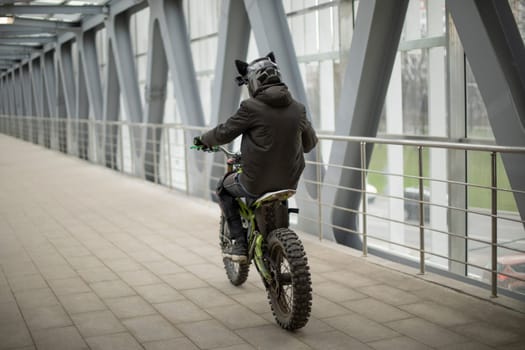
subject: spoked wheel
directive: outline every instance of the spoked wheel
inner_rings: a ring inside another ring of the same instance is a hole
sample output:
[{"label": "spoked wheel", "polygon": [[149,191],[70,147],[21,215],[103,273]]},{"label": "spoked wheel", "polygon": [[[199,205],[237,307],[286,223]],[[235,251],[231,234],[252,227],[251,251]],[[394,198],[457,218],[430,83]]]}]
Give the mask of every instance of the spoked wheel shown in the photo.
[{"label": "spoked wheel", "polygon": [[[223,261],[227,276],[231,283],[236,286],[242,285],[247,279],[250,265],[249,261],[239,262],[234,262],[229,258],[223,258]],[[221,216],[220,231],[220,241],[221,251],[223,252],[231,246],[232,242],[230,238],[228,226],[224,217],[225,216]]]},{"label": "spoked wheel", "polygon": [[306,256],[301,242],[295,233],[291,230],[287,228],[281,228],[273,231],[269,234],[267,241],[268,243],[267,248],[270,270],[272,277],[272,283],[266,285],[273,313],[278,324],[283,328],[289,330],[295,330],[304,327],[308,321],[311,309],[312,294],[311,293],[311,279]]}]

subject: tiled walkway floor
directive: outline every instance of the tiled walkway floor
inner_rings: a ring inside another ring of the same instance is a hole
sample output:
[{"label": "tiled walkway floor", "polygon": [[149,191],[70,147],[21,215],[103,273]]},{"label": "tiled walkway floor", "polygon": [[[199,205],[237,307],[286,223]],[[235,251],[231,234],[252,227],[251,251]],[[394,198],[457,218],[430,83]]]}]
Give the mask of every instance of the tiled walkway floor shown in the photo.
[{"label": "tiled walkway floor", "polygon": [[497,304],[504,301],[501,297],[494,301],[474,297],[417,277],[414,270],[396,271],[372,257],[364,258],[356,253],[302,235],[313,274],[314,299],[312,317],[306,328],[294,333],[281,330],[273,320],[262,284],[254,270],[244,287],[232,287],[226,279],[217,245],[218,209],[215,205],[54,152],[0,134],[0,349],[144,349],[273,349],[476,349],[525,349],[525,316],[522,304],[509,301],[510,306],[521,309],[521,313]]}]

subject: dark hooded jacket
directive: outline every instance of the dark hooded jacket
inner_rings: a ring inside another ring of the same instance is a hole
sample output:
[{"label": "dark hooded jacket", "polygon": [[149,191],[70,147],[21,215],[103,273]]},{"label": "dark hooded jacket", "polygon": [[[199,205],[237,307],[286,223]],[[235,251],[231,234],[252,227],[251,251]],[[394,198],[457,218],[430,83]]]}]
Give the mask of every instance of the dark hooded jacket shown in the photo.
[{"label": "dark hooded jacket", "polygon": [[241,182],[249,192],[255,195],[260,195],[266,192],[292,188],[296,189],[301,174],[305,166],[303,153],[308,153],[313,149],[317,142],[316,134],[306,116],[305,106],[294,100],[285,85],[283,83],[264,86],[257,90],[253,97],[243,101],[236,113],[226,121],[201,136],[202,142],[209,147],[229,143],[242,134],[241,150],[242,156],[242,173],[240,178]]}]

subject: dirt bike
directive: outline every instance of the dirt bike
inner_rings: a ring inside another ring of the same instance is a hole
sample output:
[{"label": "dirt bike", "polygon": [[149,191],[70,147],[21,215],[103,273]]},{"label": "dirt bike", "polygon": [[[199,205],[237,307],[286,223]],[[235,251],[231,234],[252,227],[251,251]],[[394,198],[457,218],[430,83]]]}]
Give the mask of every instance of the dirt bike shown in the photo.
[{"label": "dirt bike", "polygon": [[[246,261],[235,262],[224,256],[223,261],[228,279],[234,286],[241,286],[247,279],[252,260],[261,277],[266,290],[272,311],[277,323],[286,330],[294,330],[304,327],[307,323],[310,315],[312,299],[311,279],[307,259],[302,243],[295,232],[289,229],[289,213],[293,212],[298,213],[297,209],[288,208],[288,199],[294,195],[296,191],[292,189],[286,189],[267,193],[250,202],[243,198],[238,198],[243,226],[247,231],[248,245],[248,257]],[[227,173],[241,170],[241,154],[232,152],[221,146],[209,148],[200,146],[191,146],[195,149],[211,152],[223,151],[227,158]],[[230,237],[227,223],[225,217],[221,214],[220,225],[220,246],[223,253],[227,252],[233,243]]]}]

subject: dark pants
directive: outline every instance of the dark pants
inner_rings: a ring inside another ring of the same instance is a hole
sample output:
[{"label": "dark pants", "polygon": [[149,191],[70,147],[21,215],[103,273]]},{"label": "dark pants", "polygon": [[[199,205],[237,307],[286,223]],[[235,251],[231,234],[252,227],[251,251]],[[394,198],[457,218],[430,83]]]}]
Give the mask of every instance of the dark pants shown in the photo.
[{"label": "dark pants", "polygon": [[241,218],[239,212],[239,205],[236,198],[243,197],[247,199],[248,201],[257,198],[253,194],[249,193],[241,183],[239,178],[240,174],[238,173],[230,173],[220,180],[217,189],[217,193],[220,206],[229,226],[231,239],[241,239],[245,238],[245,231],[243,230]]}]

